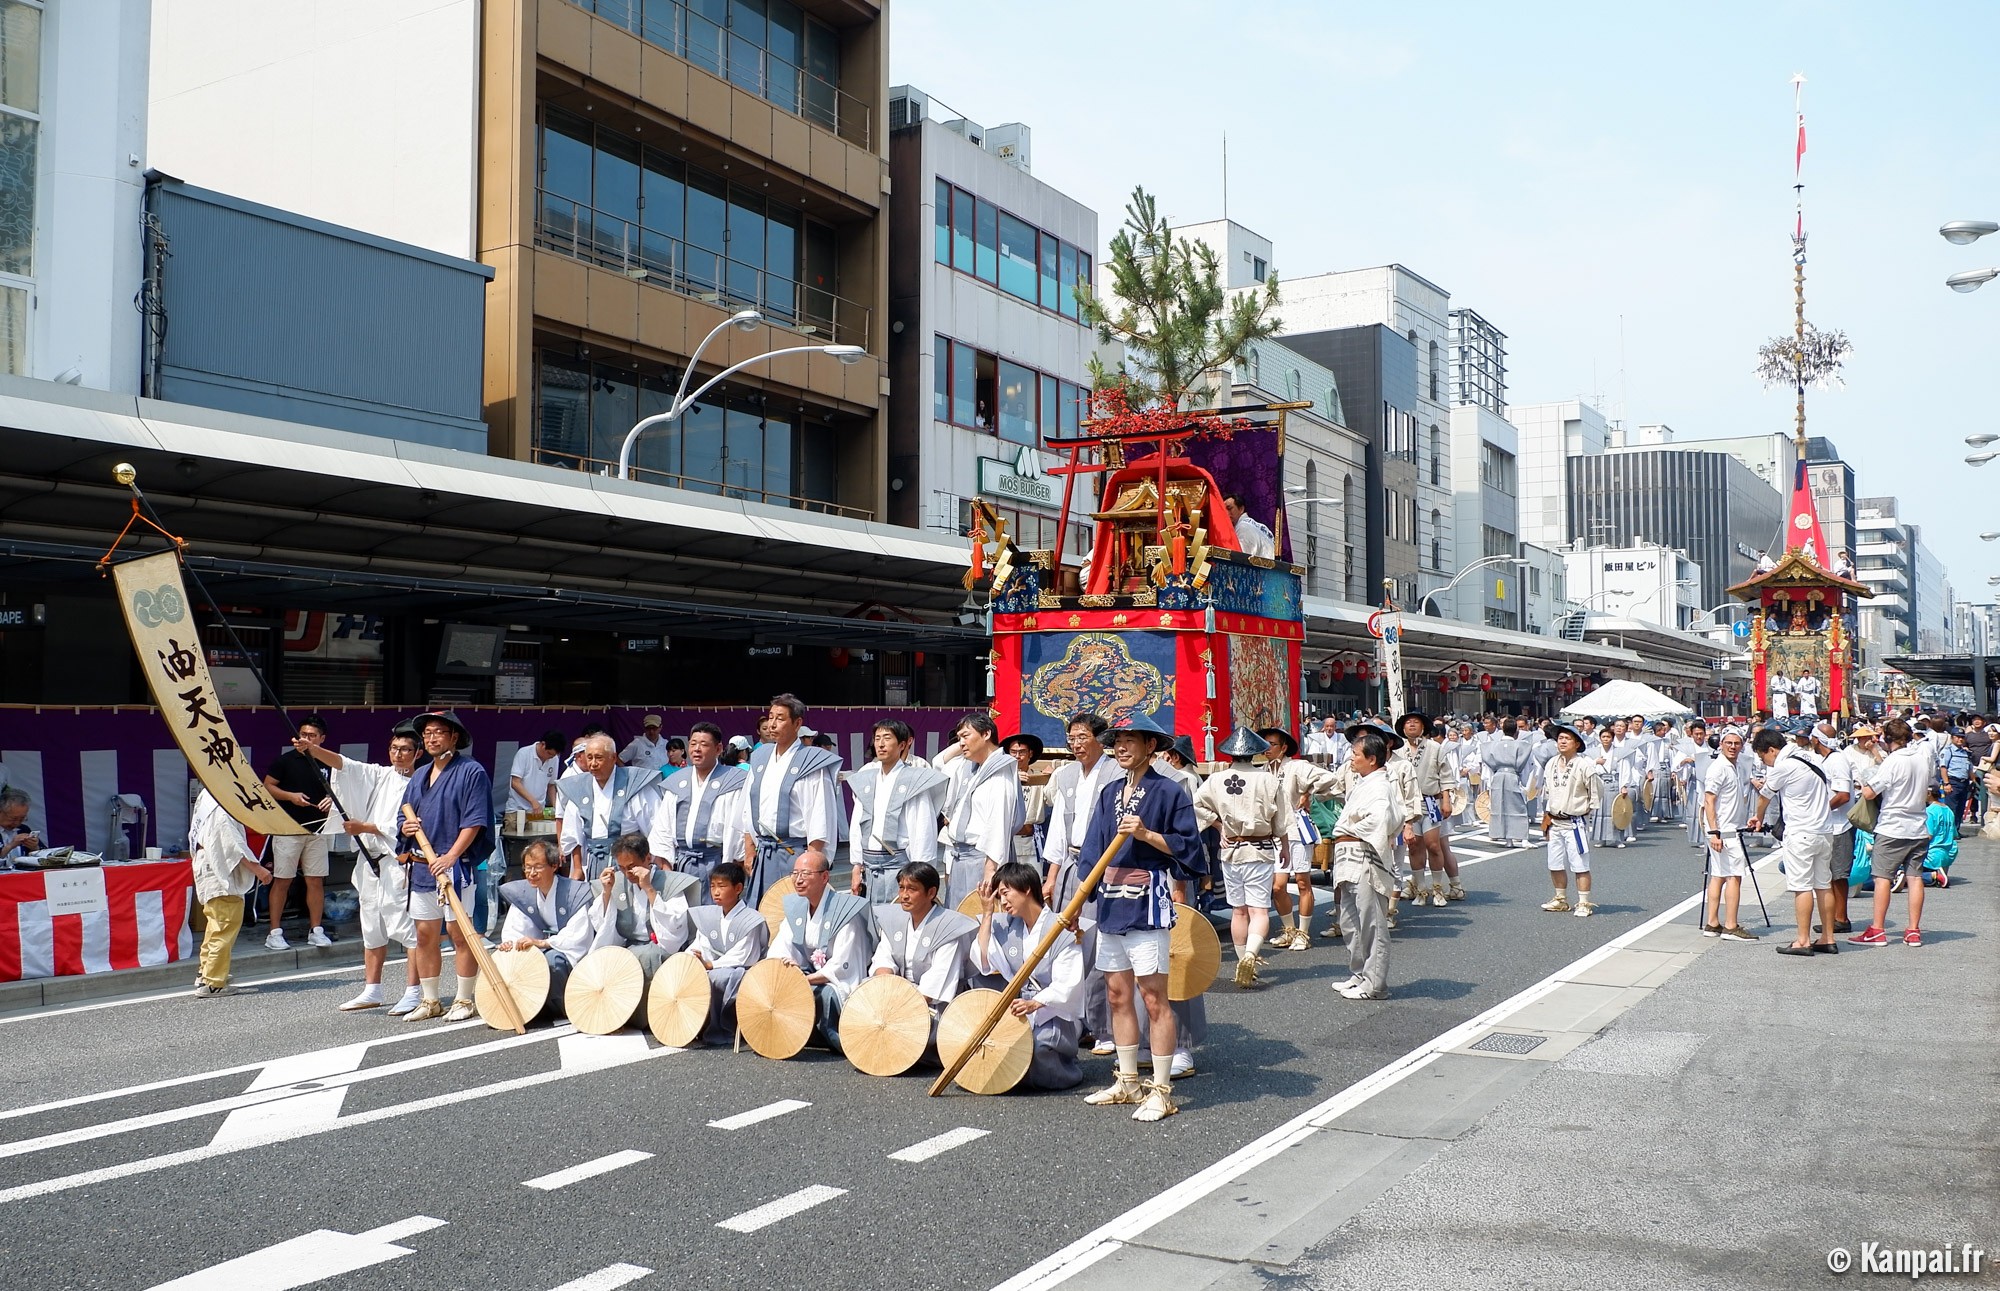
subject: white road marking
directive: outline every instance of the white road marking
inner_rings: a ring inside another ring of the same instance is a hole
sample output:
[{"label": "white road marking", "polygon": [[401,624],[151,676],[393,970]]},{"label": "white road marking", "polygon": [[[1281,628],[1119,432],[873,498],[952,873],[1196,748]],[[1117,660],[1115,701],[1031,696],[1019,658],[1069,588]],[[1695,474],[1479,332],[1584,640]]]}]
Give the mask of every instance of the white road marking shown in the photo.
[{"label": "white road marking", "polygon": [[653,1153],[636,1150],[624,1150],[525,1181],[522,1185],[544,1191],[553,1191],[574,1183],[653,1158]]},{"label": "white road marking", "polygon": [[903,1162],[920,1163],[988,1135],[990,1131],[969,1127],[959,1127],[919,1142],[889,1155],[889,1159]]},{"label": "white road marking", "polygon": [[[334,1049],[244,1064],[90,1094],[0,1111],[0,1121],[44,1113],[69,1107],[126,1097],[251,1072],[263,1071],[274,1065],[312,1057],[314,1053],[329,1053],[343,1051],[350,1046],[339,1046]],[[401,1032],[363,1043],[363,1047],[387,1045],[485,1025],[481,1020],[423,1028],[406,1028]],[[250,1088],[258,1088],[255,1081]]]},{"label": "white road marking", "polygon": [[288,1124],[315,1124],[329,1127],[338,1119],[347,1090],[344,1085],[332,1088],[316,1090],[229,1112],[210,1142],[219,1145],[244,1140],[260,1140],[275,1127]]},{"label": "white road marking", "polygon": [[[234,1143],[209,1145],[0,1190],[0,1205],[152,1172],[339,1129],[344,1130],[407,1115],[417,1114],[472,1100],[540,1086],[579,1074],[558,1069],[370,1110],[327,1124],[275,1128],[261,1139],[247,1139]],[[638,1062],[679,1054],[683,1050],[660,1048],[632,1060]]]},{"label": "white road marking", "polygon": [[747,1234],[783,1220],[818,1205],[846,1194],[847,1190],[823,1185],[812,1185],[718,1223],[716,1227]]},{"label": "white road marking", "polygon": [[793,1099],[784,1099],[761,1107],[708,1123],[709,1127],[729,1131],[737,1130],[770,1119],[810,1107],[811,1103]]},{"label": "white road marking", "polygon": [[[72,1129],[0,1145],[0,1159],[111,1136],[293,1098],[312,1091],[292,1086],[258,1090],[157,1112]],[[319,1083],[323,1087],[346,1087],[552,1039],[570,1032],[565,1025],[553,1031],[512,1036],[359,1071],[334,1075]]]},{"label": "white road marking", "polygon": [[560,1285],[551,1291],[612,1291],[651,1274],[653,1270],[640,1266],[620,1263],[611,1265]]},{"label": "white road marking", "polygon": [[1569,979],[1700,905],[1704,895],[1698,892],[1489,1009],[1398,1058],[1316,1106],[1306,1110],[1178,1184],[1136,1206],[994,1287],[992,1291],[1045,1291],[1117,1251],[1124,1244],[1312,1134],[1339,1117],[1436,1060],[1446,1050],[1458,1047],[1483,1030],[1556,990]]},{"label": "white road marking", "polygon": [[151,1291],[285,1291],[412,1254],[412,1249],[394,1244],[397,1240],[442,1226],[446,1222],[425,1216],[413,1217],[354,1235],[324,1229],[282,1242],[155,1286]]},{"label": "white road marking", "polygon": [[573,1034],[564,1036],[557,1042],[562,1068],[572,1071],[585,1071],[629,1061],[634,1054],[646,1051],[650,1047],[646,1033],[626,1031],[608,1035]]}]

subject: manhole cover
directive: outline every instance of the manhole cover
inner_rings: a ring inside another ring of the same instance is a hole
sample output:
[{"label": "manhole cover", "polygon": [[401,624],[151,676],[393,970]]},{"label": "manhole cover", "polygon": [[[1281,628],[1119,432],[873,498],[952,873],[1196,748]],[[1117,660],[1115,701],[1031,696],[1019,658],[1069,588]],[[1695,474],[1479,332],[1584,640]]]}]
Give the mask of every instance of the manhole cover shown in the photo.
[{"label": "manhole cover", "polygon": [[1541,1035],[1494,1032],[1468,1047],[1472,1050],[1520,1055],[1528,1053],[1543,1043],[1548,1037]]}]

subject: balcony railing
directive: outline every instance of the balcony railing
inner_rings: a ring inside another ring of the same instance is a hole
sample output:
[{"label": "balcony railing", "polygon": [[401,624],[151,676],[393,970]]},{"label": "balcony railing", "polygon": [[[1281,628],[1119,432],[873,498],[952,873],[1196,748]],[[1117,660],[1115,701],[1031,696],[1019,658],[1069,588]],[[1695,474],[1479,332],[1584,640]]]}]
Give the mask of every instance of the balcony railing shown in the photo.
[{"label": "balcony railing", "polygon": [[765,99],[780,109],[811,122],[864,149],[871,149],[872,111],[869,104],[759,46],[671,0],[574,0],[579,6],[702,69]]},{"label": "balcony railing", "polygon": [[[824,500],[770,491],[740,483],[729,483],[667,472],[634,465],[630,473],[633,480],[719,496],[818,513],[873,521],[874,513],[870,510],[845,506]],[[616,477],[618,462],[549,448],[537,444],[532,450],[535,463],[566,469],[582,470],[599,476]]]},{"label": "balcony railing", "polygon": [[866,307],[772,271],[745,263],[542,190],[537,191],[536,246],[622,273],[638,282],[730,308],[750,307],[759,310],[771,324],[814,340],[868,347],[870,312]]}]

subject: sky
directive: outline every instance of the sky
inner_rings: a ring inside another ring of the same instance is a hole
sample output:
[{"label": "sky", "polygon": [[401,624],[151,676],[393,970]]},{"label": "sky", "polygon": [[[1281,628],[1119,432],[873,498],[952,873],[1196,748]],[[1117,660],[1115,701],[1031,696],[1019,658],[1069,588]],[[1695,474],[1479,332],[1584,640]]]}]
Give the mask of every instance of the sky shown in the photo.
[{"label": "sky", "polygon": [[997,8],[947,0],[893,0],[890,84],[912,84],[982,124],[1028,123],[1035,176],[1095,208],[1107,243],[1134,185],[1145,185],[1176,224],[1223,215],[1222,150],[1227,133],[1229,217],[1272,240],[1279,278],[1400,262],[1507,332],[1511,404],[1585,398],[1627,425],[1671,425],[1677,441],[1792,430],[1791,391],[1763,389],[1752,372],[1759,344],[1792,328],[1793,73],[1805,73],[1807,318],[1846,332],[1854,347],[1841,389],[1808,392],[1808,434],[1827,436],[1856,471],[1858,496],[1896,495],[1964,600],[1988,601],[1987,575],[2000,573],[2000,547],[1976,536],[1999,527],[2000,462],[1967,467],[1964,435],[2000,430],[1986,387],[2000,328],[2000,281],[1970,295],[1945,288],[1948,273],[2000,265],[2000,235],[1957,248],[1936,233],[1946,219],[2000,219],[2000,93],[1993,75],[2000,6],[1985,3],[1511,4],[1436,2],[1420,6],[1255,0],[1208,5],[1179,0],[1012,0]]}]

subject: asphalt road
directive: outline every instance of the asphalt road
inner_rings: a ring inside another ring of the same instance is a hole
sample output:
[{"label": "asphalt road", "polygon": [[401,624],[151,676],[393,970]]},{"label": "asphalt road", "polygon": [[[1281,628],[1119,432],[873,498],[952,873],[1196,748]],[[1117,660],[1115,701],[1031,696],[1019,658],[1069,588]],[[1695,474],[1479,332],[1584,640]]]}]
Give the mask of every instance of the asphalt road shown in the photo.
[{"label": "asphalt road", "polygon": [[[1464,869],[1469,901],[1407,913],[1393,944],[1390,1000],[1350,1003],[1326,988],[1346,976],[1344,949],[1326,941],[1307,952],[1274,952],[1268,987],[1239,993],[1223,975],[1207,997],[1210,1030],[1197,1075],[1176,1084],[1183,1114],[1151,1127],[1080,1101],[1110,1065],[1093,1059],[1085,1088],[1074,1093],[925,1097],[930,1074],[876,1080],[818,1051],[782,1064],[728,1051],[660,1049],[639,1033],[585,1038],[545,1025],[518,1039],[472,1024],[451,1028],[333,1011],[352,992],[355,972],[266,985],[221,1001],[161,1000],[0,1022],[10,1080],[0,1088],[0,1263],[8,1287],[140,1289],[166,1284],[266,1291],[317,1284],[338,1291],[409,1287],[592,1291],[613,1287],[986,1288],[1684,898],[1698,884],[1699,864],[1679,829],[1655,827],[1629,849],[1596,853],[1599,915],[1587,920],[1541,912],[1549,888],[1540,848],[1483,857]],[[733,1129],[711,1123],[784,1100],[807,1104]],[[589,1162],[603,1171],[571,1182],[542,1178]],[[891,1156],[946,1135],[922,1161]]]}]

